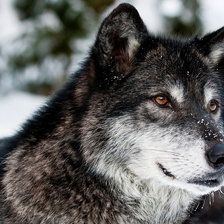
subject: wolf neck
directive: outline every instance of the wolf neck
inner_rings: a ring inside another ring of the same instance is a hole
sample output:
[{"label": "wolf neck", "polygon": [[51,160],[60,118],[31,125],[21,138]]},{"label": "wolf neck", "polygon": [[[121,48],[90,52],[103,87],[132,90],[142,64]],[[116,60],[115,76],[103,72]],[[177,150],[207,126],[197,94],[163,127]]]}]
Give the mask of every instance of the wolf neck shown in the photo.
[{"label": "wolf neck", "polygon": [[[166,224],[176,223],[180,223],[185,220],[188,215],[188,211],[195,199],[193,195],[183,190],[161,185],[159,182],[151,180],[146,183],[148,191],[144,192],[139,200],[141,206],[138,212],[144,217],[141,218],[146,218],[153,223],[157,224],[162,223]],[[142,215],[141,213],[142,210]]]},{"label": "wolf neck", "polygon": [[[156,224],[169,224],[182,223],[187,217],[190,213],[190,209],[195,202],[200,198],[184,190],[175,188],[169,186],[165,186],[154,180],[149,180],[144,182],[136,180],[136,178],[132,176],[121,176],[115,180],[117,186],[120,190],[121,194],[120,196],[125,204],[132,215],[133,219],[139,220],[139,223]],[[128,218],[124,216],[122,220],[124,224],[129,223],[125,220]],[[130,220],[130,217],[127,219]]]}]

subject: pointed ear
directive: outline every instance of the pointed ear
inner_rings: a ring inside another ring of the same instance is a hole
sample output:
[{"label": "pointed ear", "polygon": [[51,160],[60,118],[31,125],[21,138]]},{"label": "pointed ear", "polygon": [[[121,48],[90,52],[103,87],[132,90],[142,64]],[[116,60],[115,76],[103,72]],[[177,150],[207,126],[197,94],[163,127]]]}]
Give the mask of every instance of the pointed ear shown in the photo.
[{"label": "pointed ear", "polygon": [[132,5],[124,3],[126,4],[121,4],[115,9],[112,12],[103,22],[99,30],[95,44],[93,50],[93,56],[100,69],[100,76],[104,76],[105,79],[109,80],[114,75],[110,73],[118,74],[119,73],[123,75],[127,73],[131,68],[135,60],[135,56],[143,40],[148,36],[148,32],[136,9]]},{"label": "pointed ear", "polygon": [[218,30],[209,34],[206,35],[202,38],[198,40],[198,47],[201,53],[205,56],[209,58],[212,63],[216,65],[220,63],[220,62],[224,60],[224,27],[223,27]]}]

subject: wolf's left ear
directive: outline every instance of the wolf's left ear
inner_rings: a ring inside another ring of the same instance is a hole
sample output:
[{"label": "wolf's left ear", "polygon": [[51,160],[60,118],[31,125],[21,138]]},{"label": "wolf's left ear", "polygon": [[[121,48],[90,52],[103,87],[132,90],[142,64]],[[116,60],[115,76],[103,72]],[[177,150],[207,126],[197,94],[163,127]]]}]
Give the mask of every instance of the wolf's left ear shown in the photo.
[{"label": "wolf's left ear", "polygon": [[210,59],[210,61],[216,65],[218,65],[223,59],[224,61],[224,27],[223,27],[218,30],[209,34],[205,35],[205,36],[198,40],[197,45],[202,54]]},{"label": "wolf's left ear", "polygon": [[113,70],[117,73],[121,73],[123,74],[127,73],[130,69],[134,60],[135,55],[138,50],[141,43],[148,35],[148,32],[145,26],[136,9],[130,4],[125,3],[120,5],[112,11],[110,15],[104,20],[99,30],[95,44],[93,50],[93,54],[96,59],[95,61],[99,64],[101,71],[104,70],[103,74],[100,75],[106,76],[110,74],[110,77]]}]

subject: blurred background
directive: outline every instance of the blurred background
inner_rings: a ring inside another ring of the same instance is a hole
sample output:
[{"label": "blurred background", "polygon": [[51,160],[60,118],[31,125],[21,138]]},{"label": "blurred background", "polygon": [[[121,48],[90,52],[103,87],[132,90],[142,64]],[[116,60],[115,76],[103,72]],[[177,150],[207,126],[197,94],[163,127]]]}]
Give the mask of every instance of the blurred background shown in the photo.
[{"label": "blurred background", "polygon": [[[0,0],[0,101],[0,138],[11,135],[17,130],[22,122],[30,116],[38,107],[44,103],[48,96],[61,87],[69,75],[77,70],[80,64],[94,40],[98,27],[105,16],[117,5],[126,1],[110,0],[11,0]],[[201,35],[205,33],[219,28],[224,25],[224,0],[130,0],[125,2],[133,4],[138,10],[142,18],[150,31],[156,34],[166,34],[187,37],[197,34]]]}]

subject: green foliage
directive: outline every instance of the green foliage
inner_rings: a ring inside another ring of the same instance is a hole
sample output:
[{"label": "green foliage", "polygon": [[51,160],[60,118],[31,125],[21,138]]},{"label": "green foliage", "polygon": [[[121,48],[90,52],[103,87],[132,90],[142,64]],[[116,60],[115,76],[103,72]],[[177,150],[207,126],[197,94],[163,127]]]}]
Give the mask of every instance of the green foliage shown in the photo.
[{"label": "green foliage", "polygon": [[[43,81],[37,82],[33,81],[29,81],[25,84],[27,85],[24,85],[23,90],[27,92],[29,92],[33,94],[44,95],[49,95],[53,94],[52,84],[51,82]],[[54,82],[54,88],[60,87],[61,83],[59,82]]]},{"label": "green foliage", "polygon": [[108,1],[102,0],[84,0],[82,1],[86,2],[87,5],[91,6],[91,8],[93,8],[96,13],[99,14],[103,12],[108,5],[114,3],[114,0],[106,0]]},{"label": "green foliage", "polygon": [[180,14],[176,16],[173,17],[165,16],[165,20],[167,31],[168,33],[176,35],[186,37],[194,35],[194,34],[202,32],[202,24],[199,14],[200,16],[200,7],[199,0],[181,0],[182,5],[182,9]]},{"label": "green foliage", "polygon": [[[98,18],[104,9],[114,2],[114,0],[64,0],[14,0],[14,5],[20,19],[27,28],[17,41],[20,47],[11,56],[9,60],[10,67],[13,74],[21,74],[28,68],[34,66],[40,69],[41,83],[37,83],[38,88],[43,87],[43,94],[46,94],[46,90],[55,89],[58,85],[58,80],[62,80],[61,77],[65,77],[67,73],[68,67],[70,64],[72,55],[82,49],[75,49],[77,39],[84,38],[88,36],[94,28]],[[55,60],[62,64],[62,73],[58,75],[58,79],[50,79],[47,78],[43,84],[43,77],[48,74],[46,66],[44,72],[41,68],[44,62],[50,59]],[[24,89],[27,89],[32,92],[41,92],[40,90],[36,91],[35,83],[29,80],[28,83],[24,83]]]},{"label": "green foliage", "polygon": [[[78,45],[76,40],[85,39],[98,25],[100,16],[107,7],[115,2],[115,0],[25,0],[14,0],[14,5],[17,13],[21,21],[25,28],[23,34],[14,42],[15,49],[10,56],[8,62],[8,69],[7,74],[13,74],[18,87],[30,92],[35,93],[48,95],[59,87],[69,73],[68,69],[71,64],[74,54],[82,52],[82,46]],[[197,32],[202,30],[202,26],[200,18],[200,7],[199,0],[178,0],[182,5],[181,12],[175,16],[161,15],[163,17],[167,33],[185,36],[189,36]],[[159,4],[167,0],[161,0],[157,2]],[[32,77],[35,72],[34,79]],[[25,78],[20,78],[24,76]]]}]

